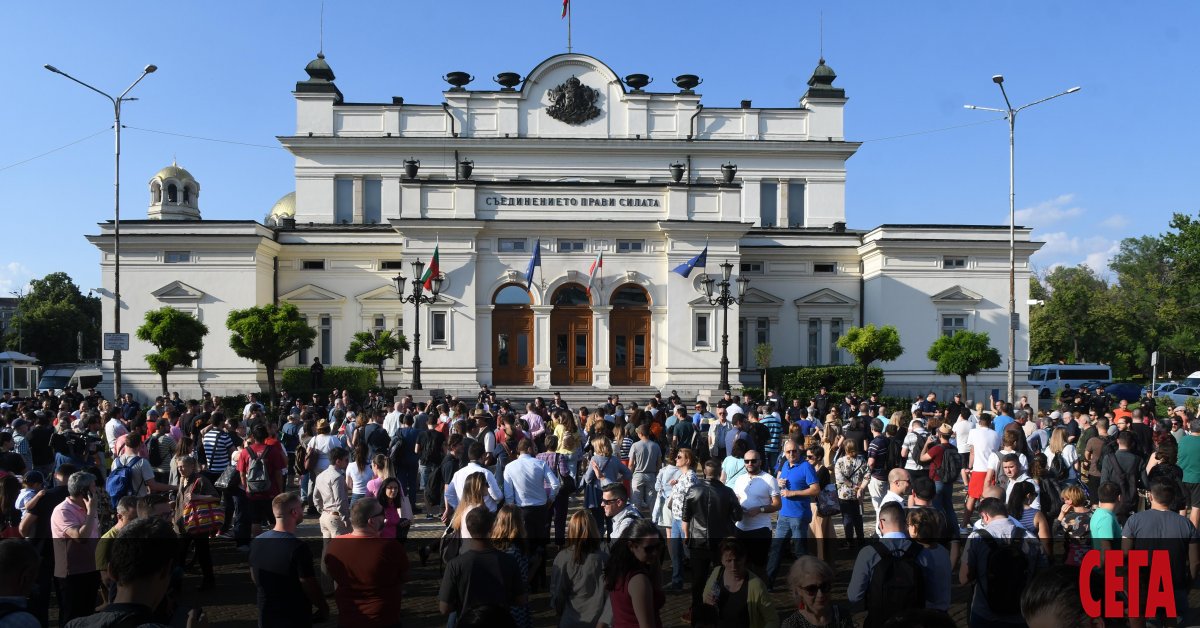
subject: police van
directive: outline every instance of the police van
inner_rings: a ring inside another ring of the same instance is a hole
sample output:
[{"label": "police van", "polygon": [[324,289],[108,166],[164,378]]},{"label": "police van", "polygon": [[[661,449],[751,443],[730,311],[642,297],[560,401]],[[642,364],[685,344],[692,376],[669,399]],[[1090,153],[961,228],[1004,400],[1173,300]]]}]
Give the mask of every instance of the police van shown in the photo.
[{"label": "police van", "polygon": [[1039,398],[1048,398],[1055,397],[1068,385],[1074,390],[1084,384],[1093,382],[1110,383],[1112,379],[1111,367],[1103,364],[1045,364],[1030,366],[1028,379],[1030,387],[1037,387]]},{"label": "police van", "polygon": [[77,390],[82,392],[99,385],[103,378],[100,368],[94,364],[85,364],[68,363],[64,364],[53,364],[43,369],[41,376],[37,386],[38,391],[45,391],[55,395],[72,386]]}]

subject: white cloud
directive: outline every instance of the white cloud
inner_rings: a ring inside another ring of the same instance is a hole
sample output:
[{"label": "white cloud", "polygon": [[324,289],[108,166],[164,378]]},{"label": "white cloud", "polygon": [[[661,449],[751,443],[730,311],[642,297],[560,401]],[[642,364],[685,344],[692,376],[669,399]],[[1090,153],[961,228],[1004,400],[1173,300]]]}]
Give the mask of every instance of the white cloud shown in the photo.
[{"label": "white cloud", "polygon": [[1128,218],[1121,214],[1115,214],[1103,220],[1100,224],[1101,226],[1112,229],[1121,229],[1127,226],[1130,222]]},{"label": "white cloud", "polygon": [[9,292],[20,289],[25,287],[33,277],[32,273],[25,265],[18,262],[9,262],[7,263],[0,263],[0,296],[7,296]]},{"label": "white cloud", "polygon": [[1037,228],[1044,227],[1065,220],[1071,220],[1081,216],[1086,212],[1083,208],[1072,204],[1076,194],[1068,193],[1029,207],[1016,210],[1015,215],[1017,224]]},{"label": "white cloud", "polygon": [[1107,273],[1109,260],[1119,251],[1119,241],[1100,235],[1082,236],[1060,231],[1048,233],[1035,233],[1034,238],[1045,243],[1041,249],[1032,258],[1036,265],[1049,268],[1065,265],[1085,264],[1101,275]]}]

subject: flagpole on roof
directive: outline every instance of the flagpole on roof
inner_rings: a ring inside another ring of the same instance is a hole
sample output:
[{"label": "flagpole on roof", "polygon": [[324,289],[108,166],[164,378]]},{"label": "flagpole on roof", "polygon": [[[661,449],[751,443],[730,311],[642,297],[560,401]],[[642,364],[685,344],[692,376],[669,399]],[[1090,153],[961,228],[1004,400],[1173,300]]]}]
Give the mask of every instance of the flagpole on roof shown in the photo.
[{"label": "flagpole on roof", "polygon": [[571,28],[571,9],[570,0],[565,0],[567,12],[568,32],[567,52],[569,53],[572,51]]}]

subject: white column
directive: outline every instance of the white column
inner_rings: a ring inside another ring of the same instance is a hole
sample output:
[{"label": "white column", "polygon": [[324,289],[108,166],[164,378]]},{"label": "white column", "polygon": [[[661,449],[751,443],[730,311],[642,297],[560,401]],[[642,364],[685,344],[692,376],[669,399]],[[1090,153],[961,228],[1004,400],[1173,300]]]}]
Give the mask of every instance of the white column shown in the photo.
[{"label": "white column", "polygon": [[492,330],[492,316],[495,305],[476,306],[476,350],[477,376],[480,383],[493,384],[492,344],[494,340]]},{"label": "white column", "polygon": [[546,390],[550,389],[551,363],[552,358],[551,353],[553,348],[550,327],[550,317],[554,306],[546,305],[534,305],[530,307],[534,314],[534,387]]},{"label": "white column", "polygon": [[610,344],[611,340],[610,315],[612,306],[592,306],[593,318],[593,337],[594,356],[592,369],[593,373],[593,386],[599,389],[608,389],[611,385]]}]

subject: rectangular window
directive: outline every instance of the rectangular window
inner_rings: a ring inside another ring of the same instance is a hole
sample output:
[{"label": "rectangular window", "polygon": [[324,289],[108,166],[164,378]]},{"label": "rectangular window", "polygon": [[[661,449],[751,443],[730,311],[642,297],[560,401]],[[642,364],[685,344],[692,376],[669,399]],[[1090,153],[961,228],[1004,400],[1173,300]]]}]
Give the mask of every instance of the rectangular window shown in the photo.
[{"label": "rectangular window", "polygon": [[814,263],[814,273],[821,274],[834,274],[836,271],[836,264],[829,262],[821,262],[817,263]]},{"label": "rectangular window", "polygon": [[385,317],[381,315],[374,316],[373,325],[373,330],[377,335],[386,329],[386,321]]},{"label": "rectangular window", "polygon": [[749,358],[749,339],[747,333],[747,319],[744,317],[739,317],[738,324],[738,354],[741,358],[741,368],[744,370],[751,361]]},{"label": "rectangular window", "polygon": [[820,364],[819,349],[819,338],[821,322],[819,318],[810,318],[808,322],[808,365],[813,366]]},{"label": "rectangular window", "polygon": [[303,260],[301,266],[303,270],[325,270],[325,260]]},{"label": "rectangular window", "polygon": [[964,269],[966,266],[966,258],[964,257],[944,256],[942,262],[942,269]]},{"label": "rectangular window", "polygon": [[778,183],[771,182],[771,183],[764,182],[761,184],[760,201],[760,227],[776,227],[778,220]]},{"label": "rectangular window", "polygon": [[[404,357],[403,348],[397,351],[396,366],[397,370],[401,369],[404,362]],[[403,337],[403,319],[398,316],[396,326],[396,333],[398,337]]]},{"label": "rectangular window", "polygon": [[320,356],[323,364],[327,365],[332,364],[332,330],[331,317],[327,315],[322,315],[319,322],[320,326],[319,334],[320,340]]},{"label": "rectangular window", "polygon": [[379,179],[366,179],[364,182],[364,220],[366,224],[378,224],[382,222],[382,181]]},{"label": "rectangular window", "polygon": [[710,346],[709,335],[709,313],[696,313],[694,323],[695,331],[695,345],[698,347],[706,347]]},{"label": "rectangular window", "polygon": [[741,273],[746,274],[763,274],[764,270],[764,263],[759,261],[742,261],[739,267]]},{"label": "rectangular window", "polygon": [[617,240],[617,253],[627,253],[640,252],[644,251],[644,240]]},{"label": "rectangular window", "polygon": [[164,263],[186,263],[190,262],[190,251],[164,251]]},{"label": "rectangular window", "polygon": [[[297,359],[299,366],[306,366],[310,360],[308,350],[308,348],[301,348],[297,353]],[[308,317],[305,315],[301,315],[301,319],[307,326],[308,322]]]},{"label": "rectangular window", "polygon": [[527,249],[527,240],[523,238],[501,238],[498,242],[498,246],[499,252],[525,252]]},{"label": "rectangular window", "polygon": [[768,317],[758,317],[756,323],[756,346],[759,344],[765,344],[770,342],[769,336],[770,322]]},{"label": "rectangular window", "polygon": [[952,336],[958,332],[966,330],[966,315],[942,315],[942,327],[941,331],[943,336]]},{"label": "rectangular window", "polygon": [[569,239],[559,239],[557,242],[557,249],[559,253],[581,252],[585,250],[585,240]]},{"label": "rectangular window", "polygon": [[336,178],[335,183],[334,216],[334,224],[347,224],[351,222],[353,215],[353,180],[348,178]]},{"label": "rectangular window", "polygon": [[380,262],[380,270],[394,270],[399,271],[403,270],[403,262],[399,260],[386,260]]},{"label": "rectangular window", "polygon": [[802,227],[805,223],[805,184],[801,183],[788,183],[787,219],[788,227]]},{"label": "rectangular window", "polygon": [[440,345],[447,345],[447,313],[443,311],[433,311],[431,314],[431,344]]},{"label": "rectangular window", "polygon": [[832,319],[830,322],[830,363],[836,365],[842,363],[841,354],[841,349],[836,345],[842,334],[842,319]]}]

